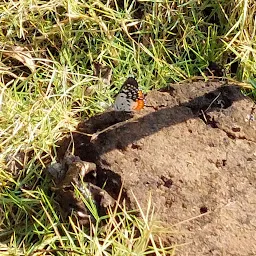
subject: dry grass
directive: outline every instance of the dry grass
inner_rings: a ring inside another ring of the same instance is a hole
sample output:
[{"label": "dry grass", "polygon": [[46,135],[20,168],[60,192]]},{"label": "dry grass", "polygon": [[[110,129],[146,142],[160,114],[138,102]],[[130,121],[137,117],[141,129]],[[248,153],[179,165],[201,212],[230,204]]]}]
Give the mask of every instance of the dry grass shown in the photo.
[{"label": "dry grass", "polygon": [[[256,39],[255,35],[256,23],[256,4],[254,0],[186,1],[158,1],[78,0],[57,0],[41,1],[40,0],[0,1],[0,4],[0,147],[1,151],[0,160],[0,206],[0,240],[6,245],[2,255],[28,255],[37,250],[41,250],[42,255],[75,255],[88,252],[94,255],[119,255],[124,252],[144,255],[152,249],[158,255],[165,255],[163,250],[154,246],[150,250],[148,246],[152,234],[149,222],[131,218],[126,211],[115,224],[111,214],[109,225],[113,227],[113,231],[108,231],[103,240],[101,230],[94,227],[92,237],[73,223],[60,223],[57,213],[53,209],[53,195],[49,194],[49,181],[42,168],[46,157],[54,159],[51,150],[59,139],[73,130],[81,119],[103,111],[113,103],[113,96],[128,75],[136,75],[140,85],[145,91],[166,86],[172,82],[177,82],[197,76],[207,79],[205,72],[209,64],[213,62],[224,68],[227,78],[240,81],[243,86],[247,87],[246,92],[255,98],[256,50]],[[7,172],[5,160],[21,151],[28,155],[34,151],[31,161],[24,160],[24,168],[16,173]],[[101,80],[93,75],[93,65],[96,61],[112,69],[113,73],[112,81],[113,87],[102,86]],[[142,231],[138,238],[131,238],[135,229]],[[135,244],[142,247],[135,250]],[[120,244],[115,247],[116,239]],[[74,230],[67,231],[68,226]],[[123,231],[124,226],[130,230]],[[75,251],[69,254],[68,250]],[[60,249],[64,251],[51,251]]]}]

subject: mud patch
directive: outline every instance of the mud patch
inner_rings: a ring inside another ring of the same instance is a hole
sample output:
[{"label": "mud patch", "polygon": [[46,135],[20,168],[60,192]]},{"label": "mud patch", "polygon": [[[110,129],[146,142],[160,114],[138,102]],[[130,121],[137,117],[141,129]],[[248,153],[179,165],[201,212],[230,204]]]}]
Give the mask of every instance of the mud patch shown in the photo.
[{"label": "mud patch", "polygon": [[[97,177],[96,185],[100,187],[104,184],[105,189],[113,198],[117,198],[122,182],[126,192],[126,198],[130,203],[130,207],[135,207],[133,192],[143,208],[147,206],[148,198],[151,194],[157,218],[169,226],[176,225],[172,228],[179,231],[179,235],[171,236],[165,239],[173,244],[191,243],[177,248],[177,255],[256,255],[256,249],[256,187],[256,121],[249,122],[248,117],[253,106],[252,102],[241,94],[239,88],[222,84],[218,82],[198,82],[192,84],[174,85],[170,91],[163,92],[153,91],[147,95],[146,103],[147,107],[133,117],[122,113],[108,112],[81,123],[72,137],[72,141],[68,138],[60,143],[61,147],[58,153],[60,160],[71,144],[75,151],[75,155],[86,161],[95,163],[97,167]],[[104,129],[119,122],[123,124],[100,134],[91,141],[91,134]]]}]

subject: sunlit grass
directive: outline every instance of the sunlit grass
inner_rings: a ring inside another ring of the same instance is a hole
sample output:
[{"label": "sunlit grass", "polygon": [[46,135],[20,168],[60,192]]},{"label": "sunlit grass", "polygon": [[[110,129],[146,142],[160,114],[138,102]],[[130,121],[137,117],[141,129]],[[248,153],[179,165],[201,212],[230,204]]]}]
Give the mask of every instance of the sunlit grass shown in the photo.
[{"label": "sunlit grass", "polygon": [[[57,253],[61,255],[81,255],[85,254],[94,255],[146,255],[152,253],[156,255],[172,255],[174,247],[165,247],[161,239],[161,234],[167,234],[172,231],[165,229],[155,220],[150,199],[147,208],[144,212],[138,203],[137,213],[127,211],[125,206],[117,207],[112,211],[110,211],[108,216],[98,217],[95,206],[91,208],[92,213],[95,218],[95,224],[91,223],[90,227],[82,227],[73,218],[69,218],[67,222],[61,222],[59,214],[55,210],[56,206],[51,195],[47,195],[43,189],[38,188],[33,191],[24,189],[17,191],[13,191],[6,189],[0,200],[5,218],[1,226],[3,227],[0,235],[0,239],[3,243],[0,247],[3,253],[10,256],[14,251],[16,255],[41,255],[45,253],[48,255],[54,255]],[[46,188],[44,183],[43,181],[42,187]],[[8,247],[3,245],[8,243]]]},{"label": "sunlit grass", "polygon": [[[211,62],[217,63],[224,69],[228,80],[245,88],[244,92],[255,99],[256,95],[255,79],[256,71],[256,55],[255,18],[256,4],[254,0],[188,1],[143,1],[127,0],[123,1],[65,0],[33,1],[22,0],[18,1],[0,1],[0,169],[0,242],[0,255],[28,255],[35,252],[56,255],[75,255],[88,252],[94,255],[137,255],[141,253],[159,250],[159,255],[165,255],[161,247],[155,245],[148,219],[135,219],[123,209],[123,214],[111,213],[104,233],[97,225],[91,229],[91,236],[70,220],[69,224],[60,222],[59,217],[52,206],[53,198],[43,168],[47,158],[54,159],[51,149],[55,147],[57,141],[74,130],[79,122],[85,118],[101,112],[111,106],[115,93],[129,75],[135,75],[141,88],[146,92],[153,88],[159,89],[171,83],[183,81],[194,77],[207,80],[205,71]],[[113,70],[111,86],[104,85],[100,79],[94,76],[93,65],[96,61]],[[22,162],[24,168],[16,172],[6,172],[6,160],[22,152],[26,153]]]}]

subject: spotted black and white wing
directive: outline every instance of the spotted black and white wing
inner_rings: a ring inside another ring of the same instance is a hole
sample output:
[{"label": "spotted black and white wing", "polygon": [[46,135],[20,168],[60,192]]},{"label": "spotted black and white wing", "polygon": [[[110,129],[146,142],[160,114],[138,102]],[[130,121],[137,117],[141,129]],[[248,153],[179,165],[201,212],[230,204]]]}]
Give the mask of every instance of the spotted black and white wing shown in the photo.
[{"label": "spotted black and white wing", "polygon": [[139,90],[137,81],[134,78],[130,77],[125,81],[125,82],[121,88],[117,96],[116,97],[114,105],[114,109],[117,111],[125,111],[129,112],[133,110],[136,108]]}]

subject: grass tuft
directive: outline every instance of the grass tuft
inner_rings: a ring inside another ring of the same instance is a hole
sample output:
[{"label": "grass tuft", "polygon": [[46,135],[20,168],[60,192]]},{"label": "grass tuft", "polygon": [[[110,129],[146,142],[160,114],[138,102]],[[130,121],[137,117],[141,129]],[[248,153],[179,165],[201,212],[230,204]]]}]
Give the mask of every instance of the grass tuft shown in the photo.
[{"label": "grass tuft", "polygon": [[[239,83],[252,98],[256,98],[255,78],[256,74],[256,25],[256,4],[254,0],[187,1],[143,0],[139,1],[131,0],[120,1],[98,0],[57,0],[41,1],[40,0],[0,1],[0,159],[0,246],[0,252],[4,255],[77,255],[87,253],[94,255],[147,254],[166,255],[160,243],[154,244],[154,234],[150,219],[146,218],[140,219],[133,217],[123,209],[122,214],[110,213],[105,232],[98,225],[92,227],[90,236],[74,222],[62,223],[53,207],[53,196],[49,191],[50,182],[43,171],[46,159],[55,159],[52,149],[58,141],[74,130],[80,121],[103,111],[113,104],[113,97],[128,75],[135,75],[140,85],[146,92],[153,88],[159,89],[173,82],[178,82],[196,77],[208,80],[205,72],[211,63],[216,63],[223,68],[228,79]],[[94,76],[94,66],[96,62],[111,69],[113,73],[111,86],[106,86],[98,77]],[[15,157],[22,169],[12,164]],[[12,171],[7,171],[7,164],[13,166]]]}]

